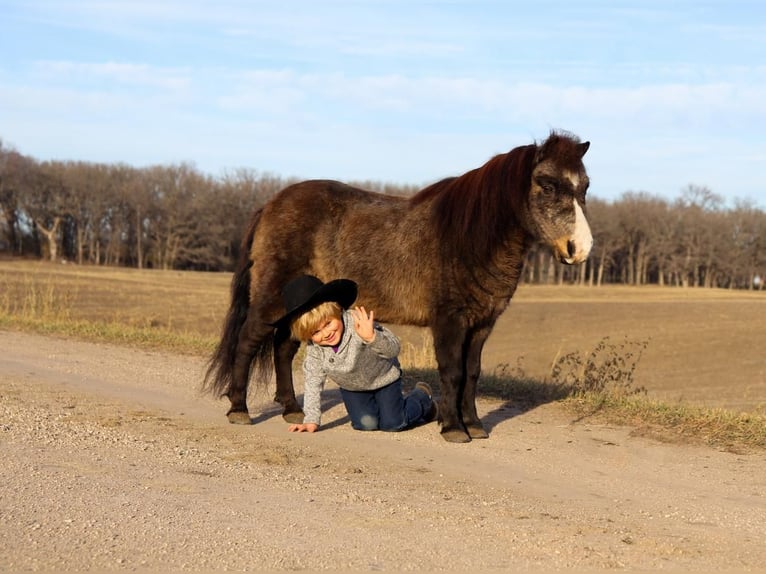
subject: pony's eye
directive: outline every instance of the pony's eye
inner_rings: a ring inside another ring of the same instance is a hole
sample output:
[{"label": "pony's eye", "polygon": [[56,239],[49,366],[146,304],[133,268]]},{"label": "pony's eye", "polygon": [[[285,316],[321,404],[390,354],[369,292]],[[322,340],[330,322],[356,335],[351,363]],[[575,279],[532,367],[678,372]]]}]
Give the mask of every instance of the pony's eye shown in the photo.
[{"label": "pony's eye", "polygon": [[541,187],[544,194],[549,195],[556,193],[556,184],[553,180],[545,178],[546,179],[540,178],[542,179],[538,179],[537,184]]}]

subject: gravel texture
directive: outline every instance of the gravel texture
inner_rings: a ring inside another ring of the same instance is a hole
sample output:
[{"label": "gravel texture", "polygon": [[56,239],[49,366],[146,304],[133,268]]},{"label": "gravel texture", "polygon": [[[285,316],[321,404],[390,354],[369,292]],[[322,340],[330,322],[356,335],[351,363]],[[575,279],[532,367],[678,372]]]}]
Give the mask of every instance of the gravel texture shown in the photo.
[{"label": "gravel texture", "polygon": [[589,570],[758,570],[766,563],[766,455],[734,454],[689,445],[660,443],[633,434],[630,428],[602,426],[587,420],[573,421],[558,405],[547,405],[524,413],[498,401],[480,401],[480,411],[491,438],[460,446],[442,441],[436,422],[401,433],[363,433],[351,430],[336,389],[327,390],[325,425],[317,434],[289,434],[267,389],[254,390],[250,399],[255,426],[229,425],[225,418],[227,402],[198,394],[204,359],[0,331],[0,571],[220,571],[271,570],[396,571]]}]

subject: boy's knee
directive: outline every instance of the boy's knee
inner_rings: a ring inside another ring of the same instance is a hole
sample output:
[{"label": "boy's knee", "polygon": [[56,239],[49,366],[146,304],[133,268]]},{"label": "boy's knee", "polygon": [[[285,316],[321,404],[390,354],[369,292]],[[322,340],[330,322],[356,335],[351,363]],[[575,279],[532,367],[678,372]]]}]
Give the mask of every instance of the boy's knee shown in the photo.
[{"label": "boy's knee", "polygon": [[372,415],[364,415],[360,418],[357,430],[377,430],[379,427],[379,423],[378,418]]}]

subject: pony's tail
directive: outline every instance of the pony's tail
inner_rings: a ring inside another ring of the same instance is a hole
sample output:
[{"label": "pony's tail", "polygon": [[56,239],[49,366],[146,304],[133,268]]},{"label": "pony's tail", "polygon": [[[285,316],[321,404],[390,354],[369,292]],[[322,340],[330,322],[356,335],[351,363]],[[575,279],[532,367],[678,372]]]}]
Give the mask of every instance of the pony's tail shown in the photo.
[{"label": "pony's tail", "polygon": [[[248,315],[250,292],[250,270],[253,264],[250,258],[250,250],[261,213],[259,209],[254,215],[247,233],[243,240],[240,251],[239,261],[231,282],[231,303],[225,319],[221,338],[209,362],[202,386],[202,391],[211,393],[220,397],[227,395],[233,381],[233,371],[240,334]],[[268,346],[271,350],[271,341]],[[264,354],[262,349],[259,355]]]}]

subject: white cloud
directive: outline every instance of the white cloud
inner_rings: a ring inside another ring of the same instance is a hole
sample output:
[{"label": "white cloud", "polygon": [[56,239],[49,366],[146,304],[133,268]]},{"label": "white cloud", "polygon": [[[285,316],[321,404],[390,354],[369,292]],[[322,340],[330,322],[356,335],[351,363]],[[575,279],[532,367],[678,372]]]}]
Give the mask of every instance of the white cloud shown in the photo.
[{"label": "white cloud", "polygon": [[722,123],[734,127],[765,118],[766,85],[743,86],[730,83],[645,85],[634,88],[614,87],[561,86],[539,83],[510,83],[505,81],[447,77],[413,77],[394,75],[352,77],[341,74],[324,75],[265,70],[231,77],[232,84],[224,89],[218,100],[228,111],[249,113],[259,109],[288,114],[298,108],[320,114],[327,109],[356,111],[363,122],[365,112],[391,114],[391,120],[404,122],[423,117],[460,118],[482,118],[486,121],[526,124],[547,120],[558,123],[569,119],[638,132],[650,130],[703,129],[718,129]]},{"label": "white cloud", "polygon": [[143,86],[159,88],[163,90],[187,90],[191,83],[191,68],[175,68],[159,67],[143,64],[110,61],[104,62],[46,61],[39,61],[34,63],[32,75],[42,82],[112,82],[124,86]]}]

